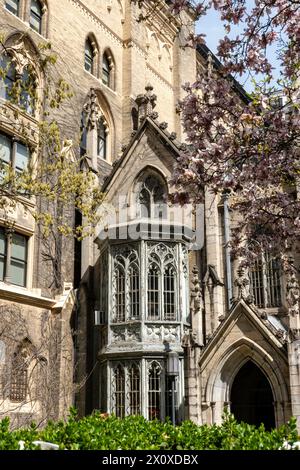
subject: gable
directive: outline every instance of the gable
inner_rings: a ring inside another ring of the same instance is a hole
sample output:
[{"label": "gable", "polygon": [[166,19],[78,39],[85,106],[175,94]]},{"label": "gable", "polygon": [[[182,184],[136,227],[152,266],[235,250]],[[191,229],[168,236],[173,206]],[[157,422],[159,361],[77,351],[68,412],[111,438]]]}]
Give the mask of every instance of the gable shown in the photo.
[{"label": "gable", "polygon": [[118,203],[120,197],[129,203],[130,194],[137,176],[147,167],[157,171],[168,181],[172,174],[175,157],[179,151],[174,142],[168,138],[168,133],[164,132],[150,119],[146,119],[145,121],[126,149],[122,157],[116,165],[112,173],[104,183],[103,190],[107,195],[107,201],[113,204]]},{"label": "gable", "polygon": [[243,301],[239,301],[233,308],[230,314],[226,319],[219,327],[203,351],[200,360],[201,368],[205,368],[207,364],[217,360],[225,354],[227,350],[240,342],[244,340],[255,345],[261,350],[261,354],[272,357],[278,354],[282,359],[287,360],[287,356],[285,342],[281,336],[276,331],[269,322],[262,320],[254,310]]}]

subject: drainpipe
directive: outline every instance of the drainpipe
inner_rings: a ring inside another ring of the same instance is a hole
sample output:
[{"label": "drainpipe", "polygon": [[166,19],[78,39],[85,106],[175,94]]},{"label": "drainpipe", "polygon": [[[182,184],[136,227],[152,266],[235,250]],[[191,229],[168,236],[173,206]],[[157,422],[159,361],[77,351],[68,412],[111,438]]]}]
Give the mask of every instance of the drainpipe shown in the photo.
[{"label": "drainpipe", "polygon": [[229,245],[230,239],[230,229],[229,222],[230,224],[229,213],[228,202],[229,194],[225,192],[224,197],[224,223],[225,245],[225,250],[226,272],[227,289],[228,299],[228,310],[230,310],[232,301],[232,285],[231,264],[230,249]]}]

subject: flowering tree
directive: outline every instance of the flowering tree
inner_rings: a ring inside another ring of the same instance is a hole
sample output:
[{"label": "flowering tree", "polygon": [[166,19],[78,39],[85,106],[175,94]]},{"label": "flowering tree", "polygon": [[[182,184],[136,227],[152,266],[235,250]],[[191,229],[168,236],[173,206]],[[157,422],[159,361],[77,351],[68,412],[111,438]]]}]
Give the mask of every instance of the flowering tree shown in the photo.
[{"label": "flowering tree", "polygon": [[[193,7],[196,17],[200,18],[213,8],[219,12],[227,34],[219,43],[218,54],[224,66],[217,69],[210,66],[200,73],[195,83],[184,85],[188,96],[181,102],[182,120],[190,147],[179,157],[173,180],[180,188],[174,198],[182,203],[191,198],[197,202],[204,200],[204,187],[216,194],[227,192],[231,195],[231,206],[237,208],[241,216],[238,229],[233,235],[233,251],[246,255],[248,260],[262,250],[267,249],[277,254],[287,253],[300,239],[300,204],[298,192],[300,164],[299,157],[300,117],[299,111],[300,99],[299,83],[300,67],[300,0],[265,0],[261,1],[229,0],[196,1],[180,0],[171,0],[166,3],[171,11],[180,16],[183,9]],[[248,100],[241,100],[239,95],[234,92],[235,79],[245,74],[258,75],[263,78],[254,84],[254,90]],[[268,58],[269,46],[276,47],[281,79],[274,80],[274,70]],[[195,47],[204,41],[203,34],[189,36],[186,41]],[[233,36],[232,27],[241,32]]]}]

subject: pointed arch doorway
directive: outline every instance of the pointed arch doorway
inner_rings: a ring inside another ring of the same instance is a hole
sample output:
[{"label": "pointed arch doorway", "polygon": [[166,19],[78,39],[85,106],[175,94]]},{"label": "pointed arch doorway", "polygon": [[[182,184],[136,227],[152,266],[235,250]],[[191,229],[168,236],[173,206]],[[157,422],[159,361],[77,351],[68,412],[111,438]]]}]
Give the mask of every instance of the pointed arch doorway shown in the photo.
[{"label": "pointed arch doorway", "polygon": [[239,423],[241,421],[258,426],[263,422],[267,430],[275,427],[274,400],[272,389],[264,373],[253,362],[249,360],[240,368],[233,381],[230,395],[231,407],[231,411]]}]

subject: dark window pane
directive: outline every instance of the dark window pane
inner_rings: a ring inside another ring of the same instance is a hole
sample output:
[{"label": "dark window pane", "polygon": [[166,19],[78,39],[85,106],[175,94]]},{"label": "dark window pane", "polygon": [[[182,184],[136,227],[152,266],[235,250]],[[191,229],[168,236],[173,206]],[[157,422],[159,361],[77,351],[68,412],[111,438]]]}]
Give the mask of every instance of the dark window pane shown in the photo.
[{"label": "dark window pane", "polygon": [[4,229],[1,228],[0,231],[0,280],[2,281],[4,280],[5,272],[6,252],[6,238]]},{"label": "dark window pane", "polygon": [[97,148],[98,156],[104,159],[106,159],[107,155],[107,137],[106,130],[103,119],[100,119],[98,125],[98,134],[97,139],[98,137]]},{"label": "dark window pane", "polygon": [[103,58],[103,62],[102,67],[103,65],[102,72],[102,80],[105,85],[110,86],[110,70],[108,58],[106,54],[104,54]]},{"label": "dark window pane", "polygon": [[93,73],[93,58],[94,56],[92,46],[89,40],[87,40],[85,44],[85,70],[86,70],[91,73]]},{"label": "dark window pane", "polygon": [[41,3],[37,0],[33,0],[31,1],[30,22],[30,27],[34,30],[39,33],[41,33],[42,25],[42,7]]},{"label": "dark window pane", "polygon": [[6,0],[6,1],[5,5],[8,10],[12,13],[18,16],[19,14],[19,0]]}]

